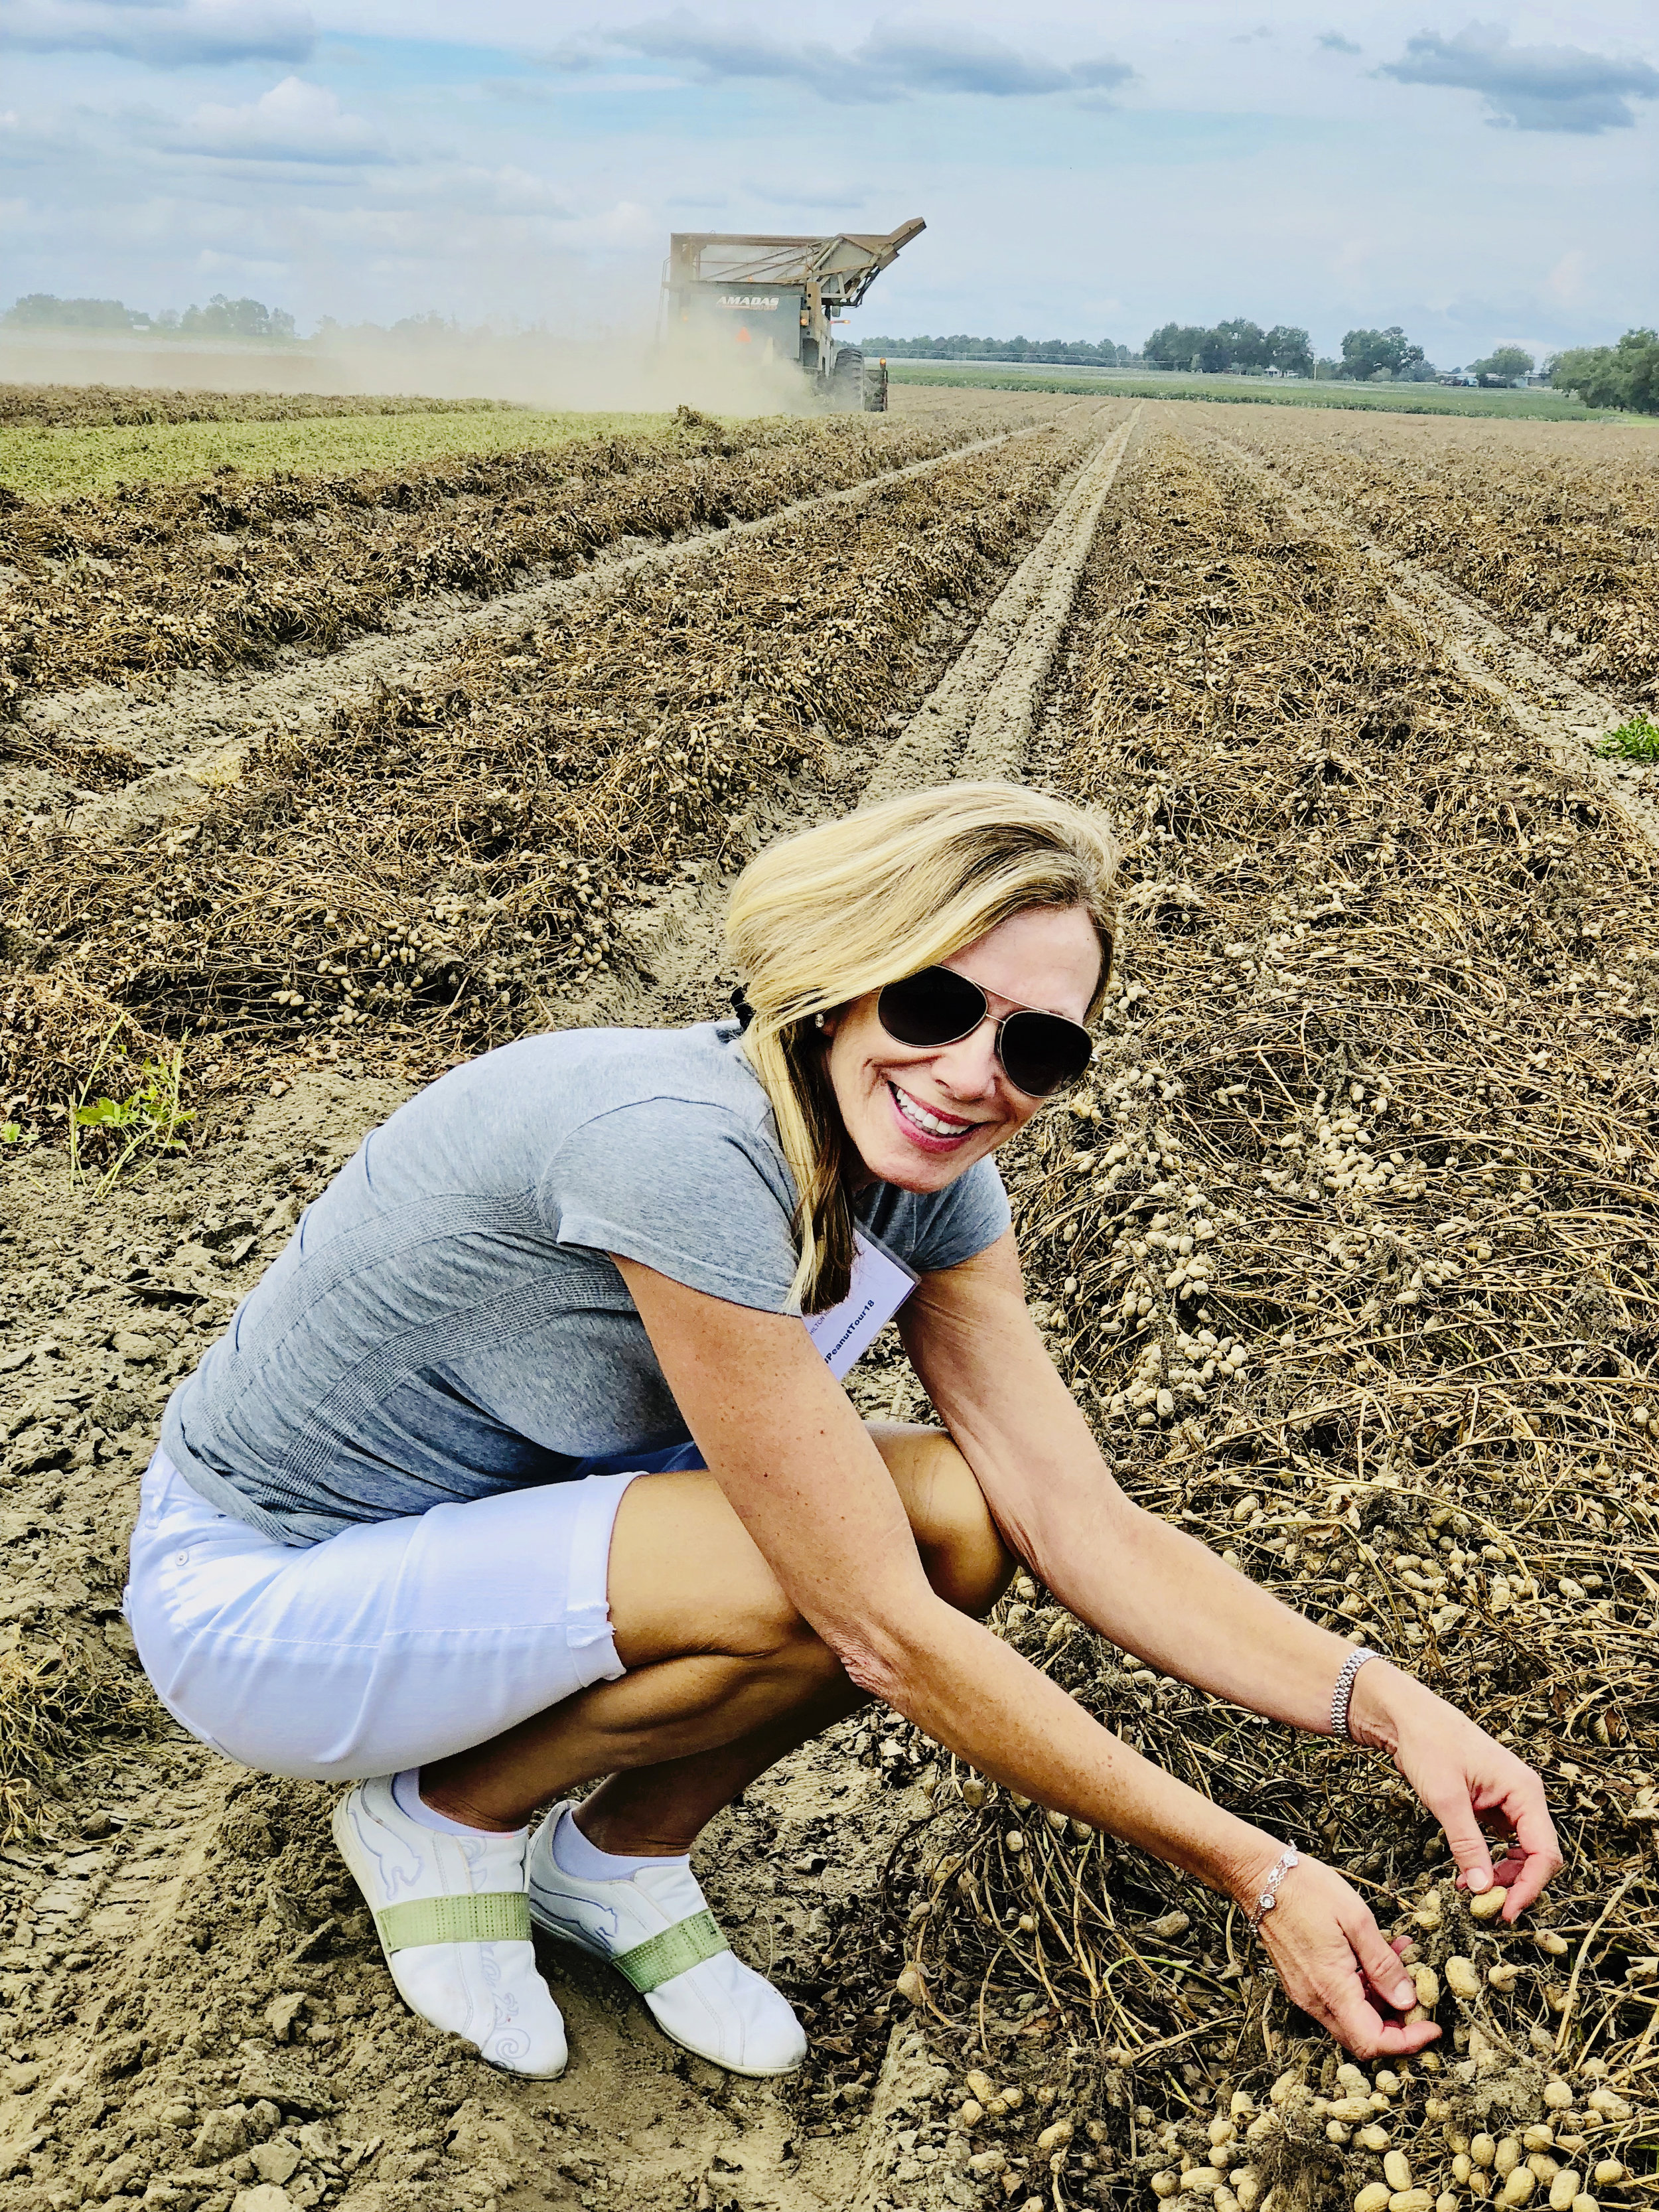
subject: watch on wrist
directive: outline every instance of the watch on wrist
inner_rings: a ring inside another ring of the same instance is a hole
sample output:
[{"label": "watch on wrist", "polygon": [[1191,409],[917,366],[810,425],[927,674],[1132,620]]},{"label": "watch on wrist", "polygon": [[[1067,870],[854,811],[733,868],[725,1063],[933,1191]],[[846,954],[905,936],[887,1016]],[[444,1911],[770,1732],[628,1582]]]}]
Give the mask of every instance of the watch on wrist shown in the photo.
[{"label": "watch on wrist", "polygon": [[1367,1662],[1382,1656],[1367,1647],[1358,1646],[1351,1652],[1341,1668],[1333,1690],[1330,1706],[1331,1734],[1353,1741],[1350,1721],[1350,1709],[1354,1682],[1360,1669]]}]

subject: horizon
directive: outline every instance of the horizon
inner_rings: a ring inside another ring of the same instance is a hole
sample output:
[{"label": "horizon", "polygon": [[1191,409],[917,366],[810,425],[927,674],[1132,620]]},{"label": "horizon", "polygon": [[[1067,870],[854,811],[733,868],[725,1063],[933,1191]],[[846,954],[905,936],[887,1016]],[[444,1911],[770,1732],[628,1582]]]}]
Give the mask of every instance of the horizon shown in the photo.
[{"label": "horizon", "polygon": [[[90,347],[161,339],[169,344],[287,349],[315,345],[337,333],[343,337],[398,337],[404,343],[487,335],[496,338],[544,337],[554,335],[545,324],[484,322],[467,327],[435,307],[419,312],[397,324],[347,323],[325,315],[309,332],[296,329],[294,318],[276,303],[210,295],[209,301],[153,312],[132,307],[119,297],[24,295],[0,311],[0,342],[32,335],[57,344],[79,337]],[[1000,357],[1003,366],[1030,357],[1036,366],[1098,368],[1102,373],[1149,374],[1239,376],[1266,374],[1262,369],[1231,366],[1204,371],[1148,363],[1143,352],[1165,325],[1160,325],[1139,342],[1122,338],[999,334],[986,332],[854,333],[848,328],[848,342],[864,345],[1018,345],[1036,349],[1036,356]],[[289,325],[258,333],[192,326],[189,318],[211,313],[215,307],[256,309],[275,324]],[[68,309],[106,309],[129,316],[126,325],[82,320],[14,322],[15,312],[37,301]],[[1097,348],[1113,344],[1133,358],[1116,364],[1043,362],[1041,353],[1050,348]],[[1315,348],[1318,371],[1341,368],[1341,354],[1326,356]],[[918,360],[994,361],[997,356],[911,356]],[[1429,372],[1460,374],[1466,364],[1427,361]],[[1565,348],[1536,353],[1533,367],[1544,370]],[[1342,337],[1376,332],[1377,325],[1355,325]],[[614,333],[597,332],[591,343],[611,343]],[[1250,318],[1220,318],[1221,322],[1244,322]],[[1294,379],[1304,371],[1274,372]]]}]

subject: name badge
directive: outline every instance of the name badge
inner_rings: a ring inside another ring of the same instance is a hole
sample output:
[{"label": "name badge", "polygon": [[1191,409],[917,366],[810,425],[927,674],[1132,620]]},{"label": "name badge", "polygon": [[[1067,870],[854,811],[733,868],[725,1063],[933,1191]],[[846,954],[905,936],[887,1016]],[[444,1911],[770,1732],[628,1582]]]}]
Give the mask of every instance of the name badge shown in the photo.
[{"label": "name badge", "polygon": [[855,1254],[848,1296],[834,1308],[805,1321],[808,1334],[837,1379],[842,1379],[911,1293],[919,1278],[878,1242],[854,1230]]}]

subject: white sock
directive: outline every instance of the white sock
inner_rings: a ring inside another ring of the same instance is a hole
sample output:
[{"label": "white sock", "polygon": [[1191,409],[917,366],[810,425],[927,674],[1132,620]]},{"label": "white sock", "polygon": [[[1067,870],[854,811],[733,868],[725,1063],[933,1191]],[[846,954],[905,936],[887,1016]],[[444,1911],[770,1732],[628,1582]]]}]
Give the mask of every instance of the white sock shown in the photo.
[{"label": "white sock", "polygon": [[611,1854],[598,1849],[579,1827],[568,1807],[560,1818],[552,1839],[552,1856],[561,1870],[574,1878],[589,1881],[626,1879],[642,1869],[679,1865],[690,1868],[689,1854],[651,1856],[633,1856]]},{"label": "white sock", "polygon": [[420,1767],[413,1767],[400,1771],[392,1779],[392,1793],[395,1804],[405,1815],[427,1829],[465,1837],[500,1832],[484,1831],[453,1820],[425,1802],[419,1792]]}]

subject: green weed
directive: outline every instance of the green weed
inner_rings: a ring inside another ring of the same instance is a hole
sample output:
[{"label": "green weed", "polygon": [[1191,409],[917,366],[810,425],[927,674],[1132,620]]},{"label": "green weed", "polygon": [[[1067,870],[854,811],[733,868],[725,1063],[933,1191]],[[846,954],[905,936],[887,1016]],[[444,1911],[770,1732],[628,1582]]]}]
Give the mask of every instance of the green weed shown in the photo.
[{"label": "green weed", "polygon": [[1604,758],[1613,757],[1640,760],[1659,760],[1659,726],[1642,714],[1638,715],[1598,741],[1595,750]]},{"label": "green weed", "polygon": [[70,1172],[72,1184],[83,1179],[83,1131],[106,1137],[114,1158],[100,1176],[94,1195],[103,1196],[138,1156],[184,1149],[183,1128],[196,1118],[193,1109],[184,1109],[181,1101],[183,1046],[163,1062],[145,1058],[132,1091],[124,1097],[88,1097],[99,1076],[129,1071],[125,1052],[109,1052],[111,1031],[70,1112],[69,1125]]}]

